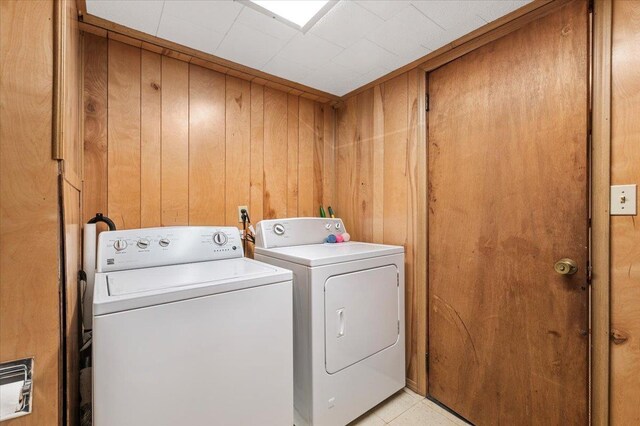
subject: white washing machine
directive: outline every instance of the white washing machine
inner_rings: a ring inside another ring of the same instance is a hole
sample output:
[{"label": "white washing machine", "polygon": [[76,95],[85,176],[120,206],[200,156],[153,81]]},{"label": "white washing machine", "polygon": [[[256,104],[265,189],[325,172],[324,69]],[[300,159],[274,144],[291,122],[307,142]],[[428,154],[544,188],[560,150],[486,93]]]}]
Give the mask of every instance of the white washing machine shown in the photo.
[{"label": "white washing machine", "polygon": [[244,258],[238,229],[231,227],[167,227],[104,232],[99,237],[93,312],[93,419],[95,426],[220,425],[291,425],[293,421],[292,275],[288,270]]},{"label": "white washing machine", "polygon": [[255,259],[293,271],[294,305],[294,392],[295,422],[296,426],[334,426],[347,424],[405,386],[404,266],[404,247],[353,242],[331,244],[324,242],[329,234],[342,234],[345,230],[341,219],[309,218],[263,220],[257,226]]}]

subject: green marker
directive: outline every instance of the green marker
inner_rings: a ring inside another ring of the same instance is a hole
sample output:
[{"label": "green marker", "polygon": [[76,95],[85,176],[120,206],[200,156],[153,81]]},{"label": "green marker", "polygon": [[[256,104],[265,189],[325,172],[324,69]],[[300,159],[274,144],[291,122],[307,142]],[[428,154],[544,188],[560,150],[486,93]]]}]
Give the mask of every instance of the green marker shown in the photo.
[{"label": "green marker", "polygon": [[330,207],[332,206],[328,206],[328,211],[331,218],[335,218],[334,212],[332,208]]},{"label": "green marker", "polygon": [[324,209],[322,205],[321,205],[319,209],[320,215],[321,218],[325,218],[326,216],[325,210]]}]

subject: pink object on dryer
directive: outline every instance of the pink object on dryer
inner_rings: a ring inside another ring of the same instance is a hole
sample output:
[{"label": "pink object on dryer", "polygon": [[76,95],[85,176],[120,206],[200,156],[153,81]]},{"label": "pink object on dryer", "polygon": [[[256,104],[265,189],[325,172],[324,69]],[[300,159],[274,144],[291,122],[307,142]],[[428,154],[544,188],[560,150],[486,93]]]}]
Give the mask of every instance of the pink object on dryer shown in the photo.
[{"label": "pink object on dryer", "polygon": [[351,238],[349,233],[345,232],[341,234],[341,236],[344,242],[346,242],[350,241],[350,237]]},{"label": "pink object on dryer", "polygon": [[343,236],[341,235],[336,235],[336,241],[337,243],[341,243],[344,242]]}]

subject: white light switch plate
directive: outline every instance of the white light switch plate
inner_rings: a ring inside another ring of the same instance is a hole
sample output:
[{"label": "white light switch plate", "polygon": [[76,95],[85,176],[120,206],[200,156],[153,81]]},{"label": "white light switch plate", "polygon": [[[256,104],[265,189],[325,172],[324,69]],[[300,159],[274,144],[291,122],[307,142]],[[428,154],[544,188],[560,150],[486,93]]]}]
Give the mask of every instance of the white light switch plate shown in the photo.
[{"label": "white light switch plate", "polygon": [[637,185],[633,184],[634,185],[615,185],[611,186],[610,215],[637,215]]}]

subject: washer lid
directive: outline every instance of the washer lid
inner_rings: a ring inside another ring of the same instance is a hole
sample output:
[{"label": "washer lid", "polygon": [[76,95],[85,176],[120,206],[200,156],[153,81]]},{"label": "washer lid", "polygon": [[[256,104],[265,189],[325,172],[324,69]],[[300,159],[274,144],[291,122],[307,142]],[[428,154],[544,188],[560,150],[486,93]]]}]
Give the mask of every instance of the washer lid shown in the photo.
[{"label": "washer lid", "polygon": [[256,247],[254,253],[308,266],[319,266],[388,255],[404,253],[404,248],[400,246],[385,245],[368,243],[353,242],[328,244],[330,243],[285,247],[267,249]]},{"label": "washer lid", "polygon": [[96,274],[93,316],[134,309],[191,298],[210,295],[291,280],[293,275],[290,271],[246,258],[233,259],[140,269],[102,273]]}]

